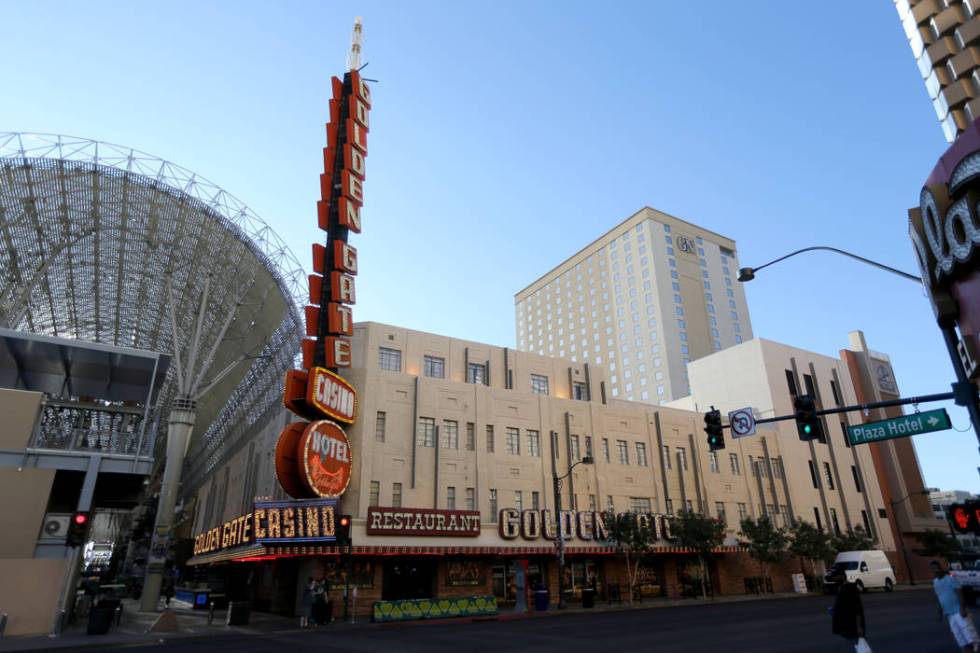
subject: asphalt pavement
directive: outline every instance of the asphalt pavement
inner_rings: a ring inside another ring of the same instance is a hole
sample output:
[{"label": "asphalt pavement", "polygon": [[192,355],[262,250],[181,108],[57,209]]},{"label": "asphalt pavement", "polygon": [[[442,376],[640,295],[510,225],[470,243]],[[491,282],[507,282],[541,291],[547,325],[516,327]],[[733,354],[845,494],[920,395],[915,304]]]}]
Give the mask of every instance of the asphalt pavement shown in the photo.
[{"label": "asphalt pavement", "polygon": [[[303,649],[327,652],[369,652],[472,653],[495,651],[525,650],[540,653],[655,651],[674,652],[720,650],[735,653],[773,652],[854,651],[844,640],[830,633],[831,596],[811,596],[798,598],[748,601],[733,603],[667,607],[511,618],[505,613],[497,620],[434,624],[423,622],[372,625],[355,628],[324,627],[318,630],[223,636],[165,641],[153,646],[126,646],[126,651],[236,652]],[[924,587],[921,591],[864,594],[869,642],[875,652],[953,653],[957,649],[945,623],[938,621],[934,594]]]}]

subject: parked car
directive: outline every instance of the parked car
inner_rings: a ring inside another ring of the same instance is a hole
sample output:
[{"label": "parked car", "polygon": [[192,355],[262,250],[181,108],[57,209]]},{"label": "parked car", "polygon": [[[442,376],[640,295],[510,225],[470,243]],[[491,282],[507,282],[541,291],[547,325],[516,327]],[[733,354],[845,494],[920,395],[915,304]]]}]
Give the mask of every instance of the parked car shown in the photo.
[{"label": "parked car", "polygon": [[834,587],[833,580],[835,573],[839,568],[844,570],[848,582],[854,582],[860,591],[877,588],[882,588],[888,591],[892,591],[895,583],[895,573],[885,553],[879,550],[869,550],[865,551],[848,551],[838,553],[834,563],[825,576],[825,588],[829,591],[833,591]]}]

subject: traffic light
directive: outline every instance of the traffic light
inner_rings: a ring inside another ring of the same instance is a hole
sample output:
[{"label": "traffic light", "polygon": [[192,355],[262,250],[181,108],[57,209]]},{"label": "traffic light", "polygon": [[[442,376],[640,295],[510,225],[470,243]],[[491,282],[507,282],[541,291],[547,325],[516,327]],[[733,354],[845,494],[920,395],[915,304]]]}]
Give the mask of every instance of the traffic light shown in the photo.
[{"label": "traffic light", "polygon": [[712,410],[704,414],[704,419],[705,425],[704,429],[707,434],[707,440],[709,448],[712,451],[725,448],[724,431],[722,424],[721,412],[712,406]]},{"label": "traffic light", "polygon": [[66,546],[73,548],[84,545],[87,539],[90,517],[89,512],[80,511],[72,514],[69,524],[66,540]]},{"label": "traffic light", "polygon": [[800,440],[806,441],[823,438],[823,432],[820,420],[816,413],[816,408],[814,399],[812,395],[801,395],[794,398],[794,406],[795,416],[798,433]]},{"label": "traffic light", "polygon": [[351,515],[341,515],[337,521],[336,536],[336,542],[338,546],[344,547],[351,546]]}]

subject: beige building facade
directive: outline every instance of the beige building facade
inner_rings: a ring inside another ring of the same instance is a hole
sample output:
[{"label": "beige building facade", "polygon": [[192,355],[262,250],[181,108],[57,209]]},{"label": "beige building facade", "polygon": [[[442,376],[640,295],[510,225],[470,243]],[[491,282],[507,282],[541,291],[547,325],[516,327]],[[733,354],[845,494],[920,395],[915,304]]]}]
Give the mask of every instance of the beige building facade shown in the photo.
[{"label": "beige building facade", "polygon": [[[704,412],[712,405],[724,413],[751,406],[757,419],[794,414],[794,397],[805,394],[814,395],[818,409],[856,404],[857,398],[845,361],[764,339],[757,338],[689,364],[692,395],[672,404]],[[792,514],[833,532],[859,527],[875,536],[883,550],[894,553],[897,548],[889,525],[887,509],[870,449],[866,446],[851,446],[846,436],[846,426],[862,422],[858,413],[826,416],[822,418],[824,437],[808,441],[800,440],[794,419],[767,424],[774,432],[769,447],[775,443],[782,456],[795,463],[787,509]],[[754,438],[734,439],[729,430],[726,437],[729,449],[738,450]]]},{"label": "beige building facade", "polygon": [[738,267],[735,241],[654,209],[645,207],[515,294],[516,340],[518,350],[602,366],[608,371],[609,398],[657,404],[689,394],[685,363],[752,338],[752,329],[743,289],[736,280]]},{"label": "beige building facade", "polygon": [[[365,600],[402,598],[404,568],[422,565],[432,578],[427,597],[484,592],[504,601],[514,600],[514,571],[523,564],[530,580],[556,589],[555,544],[547,535],[554,513],[553,479],[589,455],[595,464],[576,464],[562,488],[562,509],[569,510],[565,576],[573,595],[594,578],[603,593],[626,580],[612,548],[595,537],[594,514],[608,510],[664,515],[691,510],[726,520],[729,546],[717,554],[709,582],[716,592],[737,593],[759,570],[734,546],[741,518],[768,516],[781,526],[799,517],[831,527],[835,515],[841,528],[863,524],[862,510],[877,530],[881,499],[874,477],[856,487],[851,464],[862,479],[870,463],[861,452],[816,455],[822,479],[825,462],[834,463],[834,489],[813,489],[809,464],[815,457],[806,445],[776,428],[764,429],[755,437],[729,442],[728,449],[712,453],[707,448],[701,412],[610,398],[607,371],[594,363],[571,361],[370,322],[355,324],[352,367],[344,375],[358,391],[357,422],[347,429],[353,456],[353,476],[339,509],[353,516],[354,558],[359,566],[361,595]],[[408,509],[479,515],[479,527],[465,536],[426,533],[391,535],[371,531],[373,512]],[[688,559],[663,532],[655,564],[644,573],[650,593],[682,597],[694,587]],[[211,510],[211,520],[196,518],[196,534],[241,514],[241,506],[253,499],[242,493],[240,484],[230,483],[222,493],[223,508]],[[329,550],[312,550],[293,554],[295,565],[284,572],[298,579],[336,567]],[[462,566],[473,570],[476,587],[459,586],[454,575]],[[264,464],[255,483],[267,488],[270,471]],[[789,588],[789,571],[773,579],[776,587]],[[209,486],[202,487],[195,504],[207,507]],[[889,533],[881,533],[884,548],[893,548]],[[217,477],[245,472],[216,470]],[[845,392],[851,392],[846,375],[840,380]]]}]

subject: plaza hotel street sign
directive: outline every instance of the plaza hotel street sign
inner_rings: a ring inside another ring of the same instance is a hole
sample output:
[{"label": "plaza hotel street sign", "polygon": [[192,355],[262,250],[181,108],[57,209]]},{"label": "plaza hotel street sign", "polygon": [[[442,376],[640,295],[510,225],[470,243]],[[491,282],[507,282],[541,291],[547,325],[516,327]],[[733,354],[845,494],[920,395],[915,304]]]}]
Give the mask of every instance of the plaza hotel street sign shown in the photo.
[{"label": "plaza hotel street sign", "polygon": [[975,121],[941,157],[921,190],[919,207],[909,210],[909,233],[918,261],[924,286],[930,298],[935,315],[941,326],[958,325],[962,336],[959,354],[971,379],[977,375],[977,356],[980,328],[980,205],[980,125]]},{"label": "plaza hotel street sign", "polygon": [[352,454],[349,441],[340,424],[353,424],[357,416],[357,392],[337,371],[351,366],[352,307],[356,302],[355,279],[358,272],[358,251],[348,243],[349,233],[361,233],[361,214],[371,99],[370,89],[357,70],[351,70],[341,79],[332,78],[333,99],[329,103],[330,119],[326,127],[327,145],[323,151],[324,173],[320,176],[321,198],[317,203],[318,227],[327,233],[327,245],[314,244],[312,250],[313,274],[309,275],[309,305],[305,307],[306,337],[302,342],[303,369],[287,371],[282,398],[286,407],[305,421],[289,424],[283,429],[276,447],[276,474],[282,488],[295,499],[340,497],[348,488],[352,467]]}]

